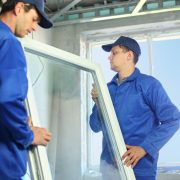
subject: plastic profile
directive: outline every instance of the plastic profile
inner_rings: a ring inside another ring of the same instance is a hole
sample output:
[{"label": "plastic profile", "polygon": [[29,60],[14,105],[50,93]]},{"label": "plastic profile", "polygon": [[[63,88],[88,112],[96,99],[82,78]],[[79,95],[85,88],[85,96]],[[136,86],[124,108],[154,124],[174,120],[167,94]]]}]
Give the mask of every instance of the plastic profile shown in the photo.
[{"label": "plastic profile", "polygon": [[[123,168],[125,176],[124,175],[123,180],[135,180],[135,177],[132,168],[123,165],[121,161],[121,156],[125,153],[126,149],[122,134],[120,129],[116,115],[113,106],[104,78],[100,69],[97,65],[92,62],[73,54],[64,51],[48,45],[29,39],[25,39],[21,41],[24,48],[26,52],[29,52],[39,56],[45,57],[51,59],[54,61],[63,63],[91,73],[95,83],[100,96],[99,97],[99,103],[102,111],[102,115],[105,121],[105,124],[108,126],[110,134],[110,139],[112,142],[113,147],[118,148],[114,152],[116,158],[118,163],[119,170]],[[37,167],[41,170],[42,180],[50,180],[52,179],[48,161],[46,152],[44,147],[37,146],[37,153],[35,155],[39,161],[40,166]],[[34,101],[32,93],[28,95],[29,107],[34,125],[39,125],[38,117]],[[32,92],[32,89],[30,87],[29,92]]]},{"label": "plastic profile", "polygon": [[[46,148],[42,146],[31,146],[28,152],[29,161],[29,165],[31,174],[31,176],[33,179],[34,180],[52,180],[52,177],[49,164],[47,155]],[[35,126],[40,126],[38,113],[37,112],[36,104],[34,98],[31,82],[29,77],[29,83],[28,87],[29,87],[28,91],[28,95],[25,104],[26,108],[30,117],[32,118],[34,127]]]}]

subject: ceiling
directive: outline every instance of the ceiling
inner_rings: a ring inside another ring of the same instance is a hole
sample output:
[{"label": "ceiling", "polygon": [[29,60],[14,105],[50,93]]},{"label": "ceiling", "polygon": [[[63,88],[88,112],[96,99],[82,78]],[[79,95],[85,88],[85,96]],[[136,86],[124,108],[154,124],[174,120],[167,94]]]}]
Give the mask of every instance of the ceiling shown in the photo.
[{"label": "ceiling", "polygon": [[136,2],[139,0],[78,0],[80,1],[76,0],[45,0],[46,5],[49,9],[50,7],[50,11],[58,11],[56,10],[61,9],[65,7],[69,4],[73,2],[75,2],[75,8],[81,7],[84,8],[88,7],[92,7],[97,4],[102,5],[110,4],[114,2],[127,2],[125,3],[130,2]]},{"label": "ceiling", "polygon": [[54,23],[58,23],[59,25],[88,22],[94,20],[99,21],[103,19],[112,18],[123,17],[150,13],[154,12],[159,13],[166,11],[179,11],[180,9],[180,0],[45,0],[45,7],[46,11]]}]

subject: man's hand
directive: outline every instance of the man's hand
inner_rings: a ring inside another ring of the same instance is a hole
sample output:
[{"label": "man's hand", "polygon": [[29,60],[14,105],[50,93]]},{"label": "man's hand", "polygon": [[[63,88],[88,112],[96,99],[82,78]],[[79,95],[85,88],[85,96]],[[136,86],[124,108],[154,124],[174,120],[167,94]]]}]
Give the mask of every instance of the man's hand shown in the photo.
[{"label": "man's hand", "polygon": [[34,139],[32,143],[34,145],[40,145],[47,146],[48,142],[51,140],[52,134],[45,129],[46,128],[34,127],[32,125],[31,130],[33,131],[34,135]]},{"label": "man's hand", "polygon": [[144,157],[147,153],[142,147],[138,146],[134,146],[126,145],[127,150],[122,157],[122,160],[124,160],[124,164],[128,167],[131,166],[132,168],[137,164],[140,159]]},{"label": "man's hand", "polygon": [[98,97],[98,94],[94,84],[92,84],[93,87],[91,91],[91,95],[94,102],[96,102]]}]

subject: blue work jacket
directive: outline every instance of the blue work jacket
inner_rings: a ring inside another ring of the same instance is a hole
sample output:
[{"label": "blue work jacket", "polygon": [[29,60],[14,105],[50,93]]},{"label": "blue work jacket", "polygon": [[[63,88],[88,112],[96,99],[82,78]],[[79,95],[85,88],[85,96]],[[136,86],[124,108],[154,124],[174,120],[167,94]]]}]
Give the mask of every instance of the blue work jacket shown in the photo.
[{"label": "blue work jacket", "polygon": [[27,113],[23,103],[27,95],[27,91],[28,85],[26,74],[26,65],[25,56],[21,45],[8,26],[1,21],[0,22],[0,179],[5,180],[19,180],[26,173],[27,159],[27,148],[33,140],[34,136],[27,123]]},{"label": "blue work jacket", "polygon": [[[108,85],[109,92],[112,100],[117,117],[123,136],[125,143],[129,145],[136,146],[140,146],[146,150],[147,155],[140,160],[134,168],[134,171],[137,176],[155,176],[157,168],[158,153],[162,146],[166,144],[167,142],[178,129],[180,120],[180,114],[178,110],[169,98],[159,81],[153,77],[143,74],[136,68],[134,72],[122,83],[119,86],[117,82],[118,74],[116,75]],[[90,117],[90,127],[94,132],[98,132],[102,130],[102,124],[99,118],[96,105],[93,107],[93,111]],[[113,164],[113,162],[110,150],[104,136],[103,138],[103,148],[101,156],[101,159],[106,161],[108,163]],[[106,135],[106,132],[102,133]]]}]

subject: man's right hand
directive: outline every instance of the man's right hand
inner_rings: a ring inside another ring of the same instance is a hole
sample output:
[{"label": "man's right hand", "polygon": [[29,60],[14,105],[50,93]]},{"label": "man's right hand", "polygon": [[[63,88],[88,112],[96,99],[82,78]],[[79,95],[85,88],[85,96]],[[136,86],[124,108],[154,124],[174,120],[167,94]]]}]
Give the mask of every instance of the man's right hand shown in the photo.
[{"label": "man's right hand", "polygon": [[94,102],[96,102],[98,97],[98,94],[96,88],[94,84],[92,84],[93,87],[91,91],[91,95]]},{"label": "man's right hand", "polygon": [[33,131],[34,135],[34,139],[32,143],[32,145],[40,145],[47,146],[48,142],[51,140],[52,136],[53,135],[44,128],[37,127],[31,126],[31,130]]}]

